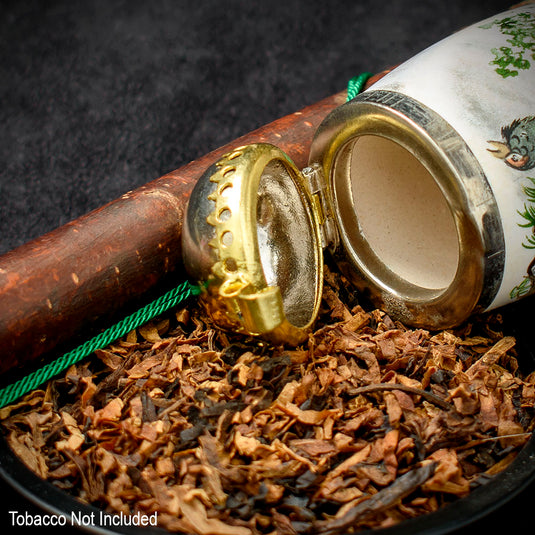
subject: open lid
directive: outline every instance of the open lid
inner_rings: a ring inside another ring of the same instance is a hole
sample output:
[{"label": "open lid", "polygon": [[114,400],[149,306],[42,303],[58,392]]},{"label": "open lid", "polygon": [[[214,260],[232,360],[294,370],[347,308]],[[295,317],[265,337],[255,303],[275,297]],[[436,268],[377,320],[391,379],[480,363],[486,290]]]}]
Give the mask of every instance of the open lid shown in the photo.
[{"label": "open lid", "polygon": [[304,340],[318,312],[323,287],[323,256],[317,209],[302,174],[281,150],[269,144],[254,144],[237,148],[225,155],[205,172],[196,185],[190,197],[183,229],[183,255],[186,268],[191,275],[205,284],[204,300],[208,302],[209,312],[219,325],[241,332],[262,336],[276,342],[298,343]]}]

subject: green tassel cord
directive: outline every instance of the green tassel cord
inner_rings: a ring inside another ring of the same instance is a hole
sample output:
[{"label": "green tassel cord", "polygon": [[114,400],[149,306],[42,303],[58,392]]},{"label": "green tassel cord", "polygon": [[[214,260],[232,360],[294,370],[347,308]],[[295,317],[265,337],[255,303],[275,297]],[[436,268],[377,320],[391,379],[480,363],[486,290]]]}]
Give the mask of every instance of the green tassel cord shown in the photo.
[{"label": "green tassel cord", "polygon": [[199,295],[201,288],[186,281],[162,296],[123,319],[114,325],[76,348],[17,381],[0,390],[0,408],[4,407],[22,396],[35,389],[50,379],[91,354],[98,349],[103,349],[113,342],[166,311],[176,306],[192,296]]},{"label": "green tassel cord", "polygon": [[367,72],[364,72],[350,79],[347,85],[347,101],[349,101],[356,97],[363,90],[366,83],[371,76],[371,73]]}]

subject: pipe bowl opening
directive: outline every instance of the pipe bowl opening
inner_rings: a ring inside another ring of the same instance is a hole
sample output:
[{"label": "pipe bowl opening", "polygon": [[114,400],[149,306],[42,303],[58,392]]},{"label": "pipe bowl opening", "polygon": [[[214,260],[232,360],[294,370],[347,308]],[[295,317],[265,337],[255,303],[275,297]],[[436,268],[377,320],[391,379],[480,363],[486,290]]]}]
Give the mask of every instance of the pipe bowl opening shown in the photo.
[{"label": "pipe bowl opening", "polygon": [[447,199],[432,175],[420,161],[411,152],[392,140],[374,135],[364,135],[356,138],[351,149],[350,164],[350,191],[358,226],[358,232],[366,243],[369,259],[384,266],[380,271],[386,275],[393,274],[390,283],[399,278],[418,288],[438,291],[447,288],[455,278],[459,262],[459,239],[455,221]]}]

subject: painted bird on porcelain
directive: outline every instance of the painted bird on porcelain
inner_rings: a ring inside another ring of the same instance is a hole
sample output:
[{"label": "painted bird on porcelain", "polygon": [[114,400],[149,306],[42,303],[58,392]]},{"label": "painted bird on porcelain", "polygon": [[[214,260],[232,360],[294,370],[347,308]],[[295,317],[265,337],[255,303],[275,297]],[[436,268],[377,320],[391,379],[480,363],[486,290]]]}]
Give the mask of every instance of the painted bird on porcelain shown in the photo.
[{"label": "painted bird on porcelain", "polygon": [[516,119],[508,126],[502,127],[501,132],[503,141],[488,141],[495,149],[487,149],[496,157],[504,160],[506,164],[513,168],[523,171],[531,169],[535,167],[535,116],[529,116],[521,119]]}]

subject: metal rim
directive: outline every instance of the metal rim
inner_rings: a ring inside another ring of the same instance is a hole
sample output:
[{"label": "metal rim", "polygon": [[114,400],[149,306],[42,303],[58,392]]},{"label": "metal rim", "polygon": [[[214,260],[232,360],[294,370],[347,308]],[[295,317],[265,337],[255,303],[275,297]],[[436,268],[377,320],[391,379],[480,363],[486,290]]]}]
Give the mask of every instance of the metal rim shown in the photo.
[{"label": "metal rim", "polygon": [[[344,254],[352,263],[354,270],[348,275],[377,303],[392,315],[410,325],[438,329],[450,327],[461,322],[478,309],[483,309],[490,304],[499,287],[504,260],[504,241],[496,202],[481,167],[465,142],[448,123],[430,109],[404,95],[388,91],[368,91],[334,111],[320,126],[312,146],[310,160],[321,163],[332,190],[341,238],[345,248]],[[435,180],[450,208],[456,226],[459,244],[459,261],[457,271],[451,283],[446,288],[438,290],[419,287],[398,276],[374,254],[366,240],[358,230],[359,224],[353,205],[350,178],[351,168],[350,159],[353,145],[357,137],[364,135],[381,136],[398,144],[417,158]]]}]

